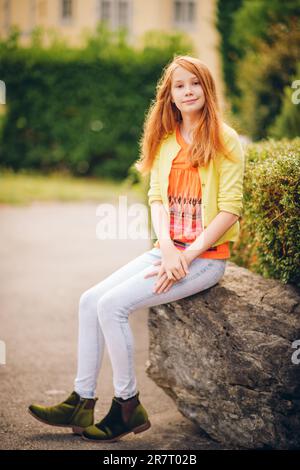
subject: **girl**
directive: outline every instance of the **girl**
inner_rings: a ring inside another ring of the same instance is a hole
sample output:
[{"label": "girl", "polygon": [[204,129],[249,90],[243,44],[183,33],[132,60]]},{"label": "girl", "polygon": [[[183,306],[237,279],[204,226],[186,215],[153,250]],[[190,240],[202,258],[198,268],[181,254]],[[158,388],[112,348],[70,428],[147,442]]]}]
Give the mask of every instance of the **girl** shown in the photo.
[{"label": "girl", "polygon": [[[140,401],[134,367],[134,343],[128,317],[134,310],[172,302],[212,287],[222,278],[230,252],[229,242],[238,240],[243,194],[244,154],[236,131],[222,121],[218,107],[215,83],[207,66],[196,58],[189,56],[177,56],[166,66],[158,85],[156,98],[148,113],[141,142],[142,155],[136,166],[142,174],[150,173],[149,202],[153,224],[157,238],[153,248],[140,255],[82,294],[79,306],[78,368],[73,391],[64,402],[50,407],[31,405],[28,410],[34,417],[45,423],[58,426],[71,427],[85,439],[95,442],[112,442],[131,432],[137,433],[147,430],[151,425],[146,411]],[[95,389],[106,343],[112,366],[113,374],[114,395],[109,412],[100,422],[94,424]]]}]

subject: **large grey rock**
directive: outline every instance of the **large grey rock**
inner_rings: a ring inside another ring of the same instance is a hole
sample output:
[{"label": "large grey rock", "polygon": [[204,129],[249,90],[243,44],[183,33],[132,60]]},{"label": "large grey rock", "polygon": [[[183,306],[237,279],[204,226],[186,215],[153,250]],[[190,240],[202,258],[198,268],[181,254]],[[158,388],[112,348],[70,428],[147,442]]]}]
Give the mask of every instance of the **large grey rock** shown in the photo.
[{"label": "large grey rock", "polygon": [[249,448],[300,448],[300,365],[297,360],[297,349],[293,349],[292,343],[300,338],[300,292],[297,288],[264,278],[228,261],[225,275],[216,286],[184,299],[150,308],[148,321],[150,340],[147,373],[175,402],[180,412],[195,423],[214,439],[226,445]]}]

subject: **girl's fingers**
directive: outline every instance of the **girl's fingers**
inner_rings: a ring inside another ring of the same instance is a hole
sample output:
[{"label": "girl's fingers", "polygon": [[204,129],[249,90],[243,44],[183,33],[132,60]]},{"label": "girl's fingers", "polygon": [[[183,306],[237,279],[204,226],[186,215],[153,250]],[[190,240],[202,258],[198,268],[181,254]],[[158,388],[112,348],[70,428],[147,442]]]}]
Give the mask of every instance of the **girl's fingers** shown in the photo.
[{"label": "girl's fingers", "polygon": [[167,278],[160,286],[156,288],[156,290],[158,294],[164,291],[164,290],[168,284],[169,280]]},{"label": "girl's fingers", "polygon": [[160,289],[167,279],[166,276],[166,274],[164,273],[161,278],[157,279],[154,285],[154,292],[158,291]]},{"label": "girl's fingers", "polygon": [[171,288],[174,283],[174,281],[170,281],[169,283],[164,290],[164,292],[166,292]]},{"label": "girl's fingers", "polygon": [[161,264],[160,271],[159,269],[158,275],[158,279],[159,279],[163,276],[164,272],[166,274],[168,279],[173,280],[178,280],[180,279],[180,275],[179,277],[178,274],[171,273],[173,272],[169,270],[166,271],[166,270],[163,264],[162,263],[161,265],[162,261],[161,259],[152,264],[156,265]]},{"label": "girl's fingers", "polygon": [[172,280],[166,280],[166,281],[161,287],[158,292],[159,293],[163,292],[167,292],[171,287],[174,283],[174,281]]},{"label": "girl's fingers", "polygon": [[182,270],[182,266],[180,269],[176,270],[175,274],[174,275],[176,280],[180,280],[181,278],[185,276],[185,273],[183,269]]},{"label": "girl's fingers", "polygon": [[156,271],[154,271],[147,273],[144,277],[145,279],[151,277],[155,275],[157,275],[158,271],[157,269]]},{"label": "girl's fingers", "polygon": [[[145,279],[151,277],[155,275],[159,272],[158,268],[157,270],[152,271],[148,273],[144,276]],[[161,260],[157,260],[159,261],[155,261],[153,264],[153,265],[157,265],[161,264]]]},{"label": "girl's fingers", "polygon": [[172,280],[176,279],[176,276],[171,272],[173,271],[168,270],[166,271],[168,279]]},{"label": "girl's fingers", "polygon": [[162,265],[159,270],[158,275],[159,277],[163,275],[165,271],[164,267]]},{"label": "girl's fingers", "polygon": [[170,288],[176,281],[165,278],[165,279],[158,283],[157,284],[154,289],[154,292],[161,293],[161,292],[165,292],[170,289]]},{"label": "girl's fingers", "polygon": [[189,269],[188,264],[184,256],[182,254],[181,259],[181,261],[183,268],[184,269],[186,274],[190,273],[189,272]]},{"label": "girl's fingers", "polygon": [[160,278],[165,272],[167,276],[170,279],[176,280],[176,278],[172,271],[168,270],[167,271],[162,263],[162,259],[161,259],[157,261],[153,264],[156,265],[161,264],[161,267],[158,274],[158,278]]},{"label": "girl's fingers", "polygon": [[166,279],[165,275],[163,276],[155,282],[154,286],[155,290],[159,290],[157,289],[161,288],[162,284],[164,283]]},{"label": "girl's fingers", "polygon": [[164,265],[162,265],[160,270],[158,272],[156,284],[159,281],[161,281],[161,279],[166,277],[167,275],[165,270]]}]

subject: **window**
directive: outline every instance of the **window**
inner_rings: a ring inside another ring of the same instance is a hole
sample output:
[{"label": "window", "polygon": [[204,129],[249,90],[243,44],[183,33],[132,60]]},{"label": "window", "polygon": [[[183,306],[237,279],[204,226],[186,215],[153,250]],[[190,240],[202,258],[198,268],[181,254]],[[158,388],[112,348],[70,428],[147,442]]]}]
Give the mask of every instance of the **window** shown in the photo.
[{"label": "window", "polygon": [[68,20],[72,19],[73,13],[73,1],[71,0],[62,0],[62,19],[64,20]]},{"label": "window", "polygon": [[126,1],[119,1],[118,4],[118,25],[122,27],[128,27],[128,2]]},{"label": "window", "polygon": [[106,0],[102,1],[101,2],[101,19],[109,23],[111,18],[112,13],[111,12],[111,2]]},{"label": "window", "polygon": [[100,20],[107,22],[108,26],[112,29],[117,29],[121,27],[129,28],[130,18],[130,0],[100,0]]},{"label": "window", "polygon": [[176,1],[174,2],[175,12],[175,22],[176,22],[180,23],[178,22],[182,21],[183,17],[184,17],[183,6],[183,2],[181,1]]},{"label": "window", "polygon": [[191,26],[193,25],[195,21],[196,9],[195,1],[187,0],[177,0],[173,2],[174,10],[174,21],[175,25],[180,26]]},{"label": "window", "polygon": [[3,3],[3,25],[6,32],[7,33],[9,32],[11,19],[11,7],[10,0],[4,0]]},{"label": "window", "polygon": [[195,13],[195,3],[193,1],[189,1],[188,4],[187,8],[188,8],[187,14],[188,22],[192,22],[194,21]]}]

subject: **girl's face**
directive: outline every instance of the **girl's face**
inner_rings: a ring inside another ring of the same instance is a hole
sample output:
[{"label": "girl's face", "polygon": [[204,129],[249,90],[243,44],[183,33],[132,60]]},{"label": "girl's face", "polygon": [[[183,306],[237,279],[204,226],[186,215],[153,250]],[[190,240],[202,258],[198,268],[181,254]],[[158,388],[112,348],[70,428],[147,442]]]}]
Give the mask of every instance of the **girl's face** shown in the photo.
[{"label": "girl's face", "polygon": [[189,115],[193,114],[194,115],[199,114],[199,111],[203,108],[205,101],[204,93],[197,76],[180,66],[179,66],[173,71],[172,78],[171,91],[172,101],[177,107],[181,112],[183,116],[189,114]]}]

